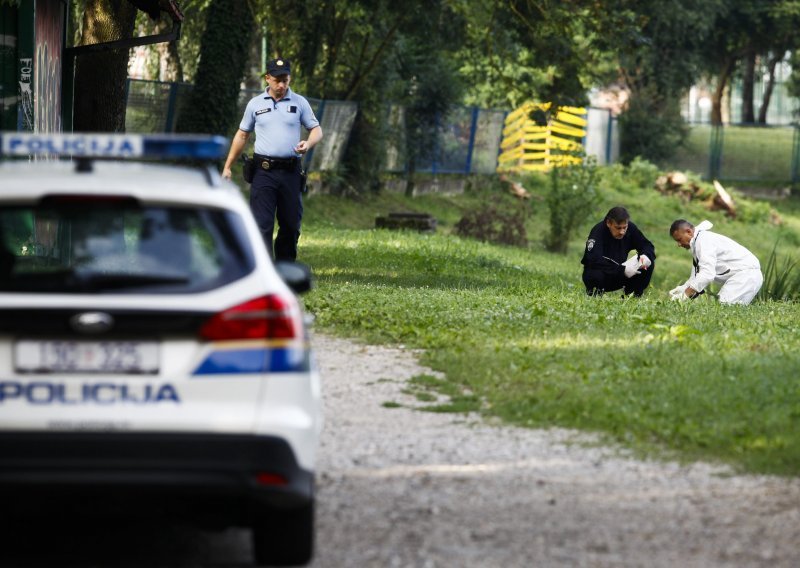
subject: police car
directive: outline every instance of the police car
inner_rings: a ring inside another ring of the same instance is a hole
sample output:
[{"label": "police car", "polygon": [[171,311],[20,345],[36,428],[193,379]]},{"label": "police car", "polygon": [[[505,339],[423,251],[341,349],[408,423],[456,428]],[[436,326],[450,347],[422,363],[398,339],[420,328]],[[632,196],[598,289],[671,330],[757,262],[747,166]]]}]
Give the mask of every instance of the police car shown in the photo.
[{"label": "police car", "polygon": [[226,139],[217,137],[0,133],[0,147],[5,157],[0,165],[0,500],[0,518],[21,514],[84,511],[105,515],[177,515],[211,526],[251,526],[256,560],[259,564],[294,565],[307,563],[312,555],[315,454],[321,427],[320,385],[297,295],[310,287],[310,273],[302,264],[271,262],[248,206],[235,185],[221,178],[211,163],[201,167],[160,163],[171,159],[216,160],[227,151]]}]

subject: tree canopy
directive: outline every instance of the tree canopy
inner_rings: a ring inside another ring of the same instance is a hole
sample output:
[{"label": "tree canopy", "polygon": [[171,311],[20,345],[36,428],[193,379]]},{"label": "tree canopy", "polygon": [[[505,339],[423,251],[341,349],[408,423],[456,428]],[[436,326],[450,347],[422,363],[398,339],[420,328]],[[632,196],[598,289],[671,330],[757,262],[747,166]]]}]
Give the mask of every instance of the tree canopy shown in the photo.
[{"label": "tree canopy", "polygon": [[[168,49],[154,50],[153,78],[195,82],[199,93],[192,106],[207,115],[206,126],[218,130],[231,121],[229,108],[214,101],[232,97],[240,85],[263,86],[263,59],[278,56],[293,60],[293,88],[311,98],[358,101],[359,111],[341,174],[345,184],[361,184],[380,171],[383,145],[390,135],[386,118],[390,103],[405,106],[406,166],[413,173],[418,155],[430,141],[430,117],[459,104],[509,110],[531,99],[569,105],[586,105],[590,89],[617,84],[629,94],[621,122],[624,161],[640,156],[656,161],[667,156],[681,140],[684,133],[679,104],[691,85],[703,77],[715,84],[713,121],[721,123],[723,99],[733,76],[743,77],[746,117],[755,117],[750,86],[757,68],[766,68],[773,77],[776,64],[797,48],[800,0],[603,0],[410,0],[404,3],[387,0],[249,0],[245,3],[220,0],[186,0],[180,4],[185,16],[182,38]],[[85,6],[82,35],[92,34],[90,7],[117,4],[123,31],[130,28],[127,2],[109,4],[108,0],[82,0],[76,3]],[[152,33],[160,24],[140,12],[135,25],[140,33]],[[81,76],[83,93],[98,90],[91,77]],[[765,121],[770,89],[756,119]],[[184,117],[181,128],[198,128]],[[171,68],[171,77],[161,76]]]}]

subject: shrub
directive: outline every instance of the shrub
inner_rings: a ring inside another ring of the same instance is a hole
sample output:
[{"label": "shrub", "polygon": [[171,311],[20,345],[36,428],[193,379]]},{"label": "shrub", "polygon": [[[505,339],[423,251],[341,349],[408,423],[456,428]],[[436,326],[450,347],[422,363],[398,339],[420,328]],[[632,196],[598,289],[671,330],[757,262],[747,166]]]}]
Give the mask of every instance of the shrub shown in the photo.
[{"label": "shrub", "polygon": [[658,166],[638,156],[631,161],[627,168],[627,180],[639,189],[652,189],[660,173]]},{"label": "shrub", "polygon": [[653,190],[660,173],[659,167],[637,156],[628,166],[618,162],[598,169],[598,177],[602,186],[617,192],[629,195],[645,190]]},{"label": "shrub", "polygon": [[525,227],[525,221],[526,215],[525,210],[521,208],[515,211],[507,211],[499,210],[494,205],[467,212],[454,227],[455,234],[465,237],[474,238],[486,242],[516,246],[527,246],[527,235]]},{"label": "shrub", "polygon": [[768,203],[757,201],[739,197],[736,201],[737,220],[746,223],[754,223],[769,222],[773,217],[773,215],[777,215]]},{"label": "shrub", "polygon": [[672,157],[687,135],[688,129],[680,113],[680,103],[678,99],[666,101],[656,93],[642,93],[642,96],[633,97],[629,102],[627,109],[619,118],[619,127],[621,143],[620,160],[626,164],[630,164],[638,156],[661,165]]},{"label": "shrub", "polygon": [[596,209],[600,199],[600,193],[596,183],[597,172],[596,161],[592,158],[588,158],[584,164],[571,166],[563,168],[554,168],[550,175],[550,189],[545,200],[549,210],[550,228],[544,240],[545,248],[549,251],[562,254],[566,254],[569,242],[575,231]]}]

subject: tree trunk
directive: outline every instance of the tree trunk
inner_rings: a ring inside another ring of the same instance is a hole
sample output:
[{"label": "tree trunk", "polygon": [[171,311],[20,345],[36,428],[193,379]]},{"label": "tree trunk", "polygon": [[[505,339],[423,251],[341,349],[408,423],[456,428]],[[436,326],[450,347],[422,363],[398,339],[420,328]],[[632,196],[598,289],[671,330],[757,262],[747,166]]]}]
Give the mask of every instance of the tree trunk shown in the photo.
[{"label": "tree trunk", "polygon": [[202,36],[199,61],[194,86],[178,117],[175,131],[183,132],[227,135],[236,129],[241,119],[239,104],[240,85],[244,77],[251,40],[255,27],[249,3],[238,0],[212,0],[208,10],[207,20],[209,24]]},{"label": "tree trunk", "polygon": [[408,168],[406,174],[406,185],[404,195],[409,198],[414,197],[415,185],[416,160],[412,158],[408,162],[407,166]]},{"label": "tree trunk", "polygon": [[[162,42],[154,45],[159,57],[159,70],[158,81],[183,82],[183,66],[177,46],[177,41],[174,40],[169,42]],[[169,25],[162,20],[154,26],[153,34],[162,34],[169,32]]]},{"label": "tree trunk", "polygon": [[722,102],[726,87],[733,70],[735,63],[735,58],[729,57],[724,64],[718,77],[717,84],[713,94],[712,101],[711,124],[717,126],[721,126],[723,122],[722,117]]},{"label": "tree trunk", "polygon": [[[75,67],[73,129],[77,132],[125,132],[126,99],[125,97],[129,52],[126,48],[79,55]],[[137,9],[127,1],[103,0],[87,0],[83,20],[83,30],[80,45],[88,45],[119,40],[133,37]]]},{"label": "tree trunk", "polygon": [[756,55],[755,51],[752,46],[748,46],[745,58],[745,68],[742,86],[742,114],[741,121],[747,124],[751,124],[755,122],[754,104],[754,89],[755,77]]},{"label": "tree trunk", "polygon": [[775,84],[775,72],[777,64],[784,58],[784,53],[782,50],[779,54],[775,54],[769,59],[768,66],[769,79],[764,89],[764,93],[758,116],[758,123],[765,125],[767,124],[767,114]]}]

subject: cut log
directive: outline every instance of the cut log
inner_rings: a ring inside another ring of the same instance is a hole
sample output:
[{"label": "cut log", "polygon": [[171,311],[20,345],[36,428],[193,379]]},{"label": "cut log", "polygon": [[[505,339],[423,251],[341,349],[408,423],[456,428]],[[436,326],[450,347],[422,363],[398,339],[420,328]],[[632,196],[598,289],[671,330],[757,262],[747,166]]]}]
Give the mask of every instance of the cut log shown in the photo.
[{"label": "cut log", "polygon": [[712,198],[711,210],[723,210],[731,217],[736,217],[736,209],[735,204],[731,196],[717,180],[713,180],[713,185],[716,191],[716,195]]},{"label": "cut log", "polygon": [[503,174],[498,178],[502,181],[509,184],[509,192],[516,197],[520,199],[526,200],[531,198],[531,194],[524,188],[521,183],[508,179],[506,175]]}]

